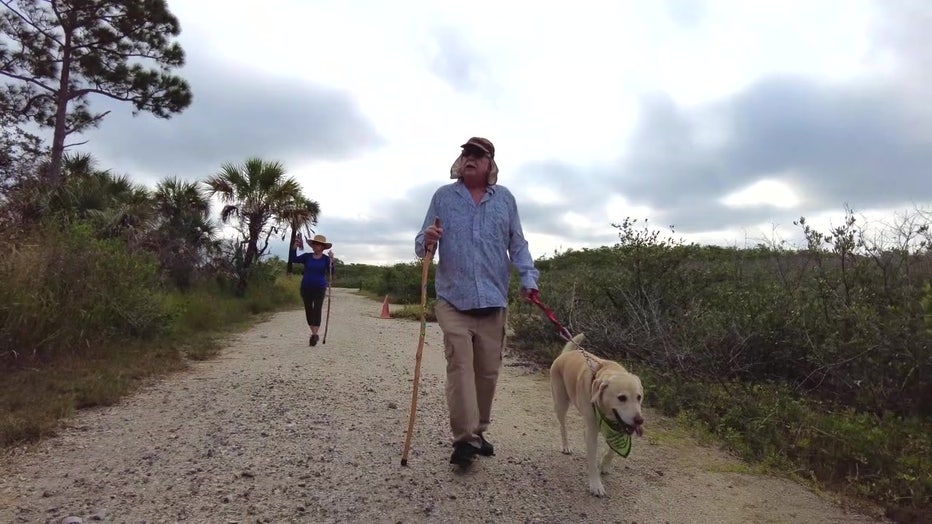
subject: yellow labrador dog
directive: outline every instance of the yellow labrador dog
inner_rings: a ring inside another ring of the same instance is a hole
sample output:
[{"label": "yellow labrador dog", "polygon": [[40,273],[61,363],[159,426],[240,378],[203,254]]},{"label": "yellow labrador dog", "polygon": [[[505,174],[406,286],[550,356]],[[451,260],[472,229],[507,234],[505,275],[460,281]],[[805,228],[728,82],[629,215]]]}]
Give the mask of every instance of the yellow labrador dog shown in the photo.
[{"label": "yellow labrador dog", "polygon": [[599,358],[578,349],[585,338],[583,334],[579,334],[566,344],[562,352],[555,360],[550,369],[550,379],[555,412],[560,424],[563,453],[570,454],[566,426],[566,413],[571,402],[576,407],[585,422],[585,429],[589,490],[591,494],[600,497],[606,495],[600,474],[605,472],[616,453],[607,448],[600,465],[597,460],[599,422],[593,408],[598,409],[606,420],[617,422],[625,433],[641,436],[643,421],[641,407],[643,396],[643,388],[639,377],[616,362]]}]

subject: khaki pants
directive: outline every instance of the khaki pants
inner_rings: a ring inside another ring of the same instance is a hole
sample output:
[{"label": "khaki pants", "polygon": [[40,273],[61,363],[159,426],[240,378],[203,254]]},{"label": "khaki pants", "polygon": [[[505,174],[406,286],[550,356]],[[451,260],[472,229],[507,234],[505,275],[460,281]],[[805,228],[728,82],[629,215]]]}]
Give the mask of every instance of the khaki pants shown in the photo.
[{"label": "khaki pants", "polygon": [[450,425],[454,442],[469,442],[479,445],[479,435],[489,428],[492,403],[501,366],[505,337],[507,310],[503,308],[486,315],[478,316],[460,312],[443,300],[439,300],[435,308],[437,320],[444,334],[445,357],[447,361],[445,393],[449,411]]}]

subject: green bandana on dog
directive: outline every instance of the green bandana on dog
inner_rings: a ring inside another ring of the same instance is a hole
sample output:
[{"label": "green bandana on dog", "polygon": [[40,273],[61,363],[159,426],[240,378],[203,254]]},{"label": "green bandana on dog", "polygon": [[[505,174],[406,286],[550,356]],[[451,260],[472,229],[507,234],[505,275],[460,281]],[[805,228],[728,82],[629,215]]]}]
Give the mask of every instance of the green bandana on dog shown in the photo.
[{"label": "green bandana on dog", "polygon": [[627,457],[631,450],[632,442],[631,435],[624,431],[623,432],[620,423],[608,421],[593,403],[593,408],[598,420],[601,432],[610,448],[616,453],[622,457]]}]

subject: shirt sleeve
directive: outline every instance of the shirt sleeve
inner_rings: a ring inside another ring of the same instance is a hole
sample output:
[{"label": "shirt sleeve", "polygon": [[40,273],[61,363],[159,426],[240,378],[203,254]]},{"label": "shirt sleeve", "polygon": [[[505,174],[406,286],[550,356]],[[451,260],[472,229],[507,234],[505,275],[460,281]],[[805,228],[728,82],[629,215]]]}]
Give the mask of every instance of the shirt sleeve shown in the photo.
[{"label": "shirt sleeve", "polygon": [[439,216],[437,208],[437,194],[435,193],[432,198],[423,222],[422,226],[416,236],[415,241],[415,252],[418,258],[422,258],[426,255],[426,251],[424,230],[433,223],[435,217]]},{"label": "shirt sleeve", "polygon": [[292,247],[289,251],[289,263],[299,263],[303,264],[306,258],[307,254],[303,252],[301,255],[297,255],[296,249]]},{"label": "shirt sleeve", "polygon": [[511,208],[510,219],[510,227],[509,254],[513,265],[519,275],[521,288],[530,290],[538,288],[539,271],[535,268],[533,259],[530,252],[528,243],[523,234],[523,231],[516,203],[512,195],[510,201]]}]

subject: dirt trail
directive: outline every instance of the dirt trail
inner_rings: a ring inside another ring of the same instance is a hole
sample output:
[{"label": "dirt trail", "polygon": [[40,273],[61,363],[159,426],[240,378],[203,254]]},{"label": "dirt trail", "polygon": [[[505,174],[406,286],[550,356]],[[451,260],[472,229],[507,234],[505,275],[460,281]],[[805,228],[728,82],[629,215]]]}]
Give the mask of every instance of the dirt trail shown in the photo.
[{"label": "dirt trail", "polygon": [[380,304],[336,289],[327,344],[308,348],[302,311],[283,312],[235,337],[217,360],[194,364],[190,370],[154,383],[115,407],[85,411],[69,421],[67,430],[32,449],[12,449],[0,457],[0,522],[60,522],[63,517],[76,516],[87,522],[425,522],[778,523],[879,522],[874,518],[849,512],[799,485],[786,480],[744,473],[741,463],[716,450],[695,445],[670,422],[647,412],[646,437],[636,440],[629,459],[617,459],[605,481],[608,496],[600,500],[588,494],[583,462],[582,427],[574,412],[569,420],[575,455],[562,455],[545,372],[533,371],[508,358],[501,380],[489,436],[496,446],[497,457],[479,458],[470,471],[461,474],[448,464],[449,448],[443,391],[444,362],[439,327],[428,325],[415,434],[407,468],[398,465],[407,421],[418,329],[416,322],[379,319]]}]

